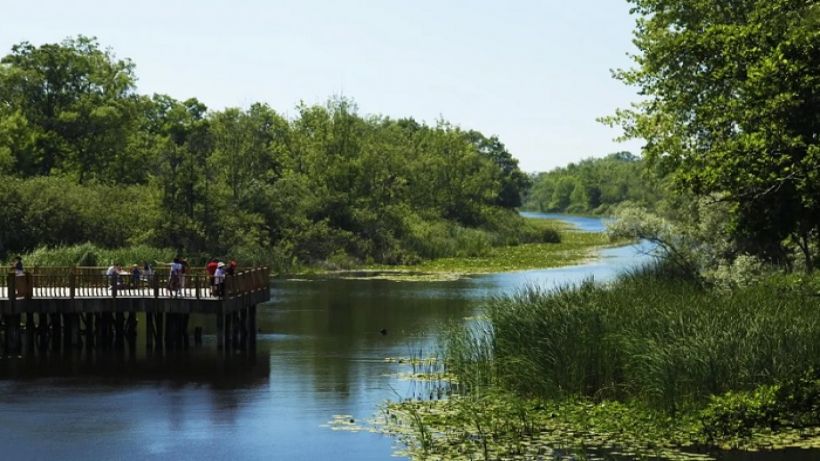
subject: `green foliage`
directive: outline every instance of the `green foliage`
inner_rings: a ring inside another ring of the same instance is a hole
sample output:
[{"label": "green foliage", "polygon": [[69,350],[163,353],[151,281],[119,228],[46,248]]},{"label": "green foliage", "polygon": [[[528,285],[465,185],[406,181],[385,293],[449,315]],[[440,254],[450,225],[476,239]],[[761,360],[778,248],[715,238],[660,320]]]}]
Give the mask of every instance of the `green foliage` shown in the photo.
[{"label": "green foliage", "polygon": [[808,368],[820,366],[820,330],[815,293],[805,287],[763,282],[727,293],[705,290],[694,284],[683,282],[674,273],[655,269],[624,277],[610,288],[587,284],[550,292],[528,289],[515,296],[496,299],[489,303],[487,311],[492,333],[492,356],[498,384],[523,394],[550,397],[581,395],[594,398],[637,399],[669,412],[704,402],[709,396],[799,378]]},{"label": "green foliage", "polygon": [[46,246],[71,245],[88,242],[104,247],[145,244],[189,254],[236,255],[246,262],[266,263],[285,271],[330,260],[330,267],[365,263],[410,264],[435,256],[484,255],[493,246],[537,240],[530,231],[520,229],[512,211],[530,182],[499,138],[461,129],[443,121],[432,127],[411,120],[359,115],[352,100],[333,98],[325,105],[299,105],[294,119],[287,119],[263,103],[211,112],[195,98],[181,101],[165,95],[142,96],[134,93],[134,64],[101,49],[95,39],[79,37],[56,44],[15,46],[0,64],[0,196],[9,206],[0,211],[5,226],[0,232],[0,256]]},{"label": "green foliage", "polygon": [[526,209],[547,212],[596,213],[608,213],[614,206],[626,201],[652,208],[660,196],[658,187],[644,170],[644,162],[628,152],[620,152],[597,159],[588,159],[544,173],[540,173],[533,178],[533,184],[523,204]]},{"label": "green foliage", "polygon": [[113,263],[125,265],[132,264],[141,264],[146,261],[153,265],[156,261],[167,262],[172,260],[176,255],[175,250],[157,248],[140,245],[114,249],[102,248],[90,243],[78,244],[80,245],[63,246],[51,248],[47,247],[40,247],[29,253],[25,254],[23,258],[27,266],[31,267],[40,266],[107,266]]},{"label": "green foliage", "polygon": [[804,375],[778,384],[759,387],[751,391],[729,392],[719,396],[712,397],[704,408],[699,411],[698,417],[702,427],[700,431],[707,442],[713,443],[728,439],[737,439],[748,438],[761,429],[766,429],[786,427],[792,428],[815,427],[820,426],[820,380],[813,371],[809,371]]},{"label": "green foliage", "polygon": [[783,242],[789,237],[804,255],[805,269],[812,270],[817,253],[810,245],[820,237],[820,145],[817,134],[820,129],[820,32],[820,6],[814,0],[733,1],[729,2],[630,0],[638,17],[634,38],[640,53],[634,57],[636,67],[616,74],[621,81],[638,87],[645,99],[630,110],[621,110],[607,121],[624,127],[625,137],[646,139],[643,155],[651,166],[662,175],[668,175],[680,189],[699,195],[719,194],[733,206],[728,220],[732,225],[732,237],[741,251],[780,263],[788,255]]}]

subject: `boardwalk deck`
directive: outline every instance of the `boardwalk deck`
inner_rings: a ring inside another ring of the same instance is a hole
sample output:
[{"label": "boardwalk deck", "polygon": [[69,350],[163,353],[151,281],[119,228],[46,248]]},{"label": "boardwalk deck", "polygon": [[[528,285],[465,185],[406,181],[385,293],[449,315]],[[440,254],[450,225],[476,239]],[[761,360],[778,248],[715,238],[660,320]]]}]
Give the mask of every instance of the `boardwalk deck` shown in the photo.
[{"label": "boardwalk deck", "polygon": [[91,347],[95,344],[118,344],[135,341],[137,314],[145,314],[146,344],[150,347],[174,346],[188,343],[188,316],[192,314],[208,314],[216,316],[219,347],[240,344],[250,346],[255,338],[255,306],[270,299],[268,269],[263,267],[246,270],[226,278],[221,295],[217,296],[212,292],[207,274],[193,274],[184,276],[184,288],[172,291],[165,286],[168,275],[167,271],[160,271],[147,278],[131,281],[126,275],[114,281],[104,274],[104,268],[34,268],[24,276],[7,275],[5,285],[0,287],[0,313],[3,325],[3,342],[6,353],[18,353],[21,345],[21,326],[25,316],[25,332],[29,341],[35,333],[57,341],[64,337],[67,347]]}]

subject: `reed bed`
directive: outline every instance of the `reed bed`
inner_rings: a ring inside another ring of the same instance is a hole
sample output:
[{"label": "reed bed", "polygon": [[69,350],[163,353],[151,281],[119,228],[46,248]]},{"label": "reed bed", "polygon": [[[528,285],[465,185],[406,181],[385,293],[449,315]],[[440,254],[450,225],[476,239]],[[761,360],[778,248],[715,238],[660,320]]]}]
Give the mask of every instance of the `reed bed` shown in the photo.
[{"label": "reed bed", "polygon": [[812,289],[770,281],[730,292],[718,292],[664,273],[663,269],[651,268],[622,277],[609,287],[588,283],[552,291],[528,288],[513,296],[493,299],[486,308],[487,319],[482,324],[451,332],[446,345],[448,371],[458,376],[458,382],[473,389],[492,384],[529,397],[560,398],[580,396],[601,400],[638,400],[672,413],[684,406],[703,404],[711,396],[799,378],[811,369],[820,370],[820,296]]}]

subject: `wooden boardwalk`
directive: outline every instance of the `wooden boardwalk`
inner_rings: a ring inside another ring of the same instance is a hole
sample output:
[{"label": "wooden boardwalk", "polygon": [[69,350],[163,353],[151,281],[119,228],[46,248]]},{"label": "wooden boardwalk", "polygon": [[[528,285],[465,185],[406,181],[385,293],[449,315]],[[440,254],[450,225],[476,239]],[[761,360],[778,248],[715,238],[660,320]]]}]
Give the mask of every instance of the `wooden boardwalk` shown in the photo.
[{"label": "wooden boardwalk", "polygon": [[68,348],[115,347],[136,341],[137,314],[144,315],[147,347],[183,347],[188,345],[188,322],[190,314],[205,314],[216,316],[218,347],[254,347],[256,327],[256,305],[270,299],[269,270],[263,267],[248,269],[226,278],[222,292],[218,295],[211,291],[209,278],[206,273],[185,275],[180,290],[169,290],[166,286],[168,270],[160,270],[150,276],[132,280],[128,274],[113,279],[105,275],[105,267],[36,267],[22,276],[7,274],[5,286],[0,286],[0,306],[4,351],[8,354],[19,353],[24,339],[27,343],[42,341]]}]

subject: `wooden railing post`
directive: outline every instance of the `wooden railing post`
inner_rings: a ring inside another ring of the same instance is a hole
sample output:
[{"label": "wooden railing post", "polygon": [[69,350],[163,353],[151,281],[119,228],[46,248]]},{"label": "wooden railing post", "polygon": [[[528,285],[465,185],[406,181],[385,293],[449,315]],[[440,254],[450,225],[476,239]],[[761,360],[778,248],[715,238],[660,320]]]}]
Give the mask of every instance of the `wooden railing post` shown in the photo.
[{"label": "wooden railing post", "polygon": [[201,275],[196,275],[194,276],[195,280],[196,299],[200,299],[201,297],[201,292],[200,294],[201,288]]},{"label": "wooden railing post", "polygon": [[69,296],[70,300],[75,298],[76,288],[76,273],[75,268],[71,268],[71,270],[69,276]]},{"label": "wooden railing post", "polygon": [[155,272],[153,275],[152,284],[154,292],[154,298],[158,298],[159,296],[159,274]]}]

